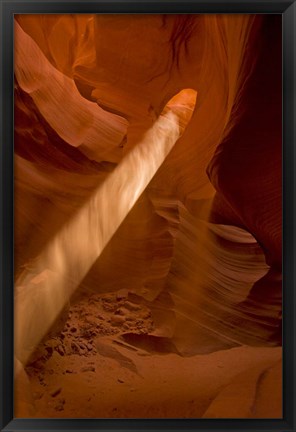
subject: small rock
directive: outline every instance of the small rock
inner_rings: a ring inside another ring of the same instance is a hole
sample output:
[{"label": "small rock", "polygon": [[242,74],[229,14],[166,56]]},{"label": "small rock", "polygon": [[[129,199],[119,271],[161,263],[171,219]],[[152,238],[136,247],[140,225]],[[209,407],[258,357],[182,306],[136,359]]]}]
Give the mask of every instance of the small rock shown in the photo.
[{"label": "small rock", "polygon": [[48,354],[48,356],[51,356],[53,352],[53,348],[50,346],[46,346],[45,348]]},{"label": "small rock", "polygon": [[116,294],[116,300],[119,301],[127,298],[128,296],[128,291],[125,289],[123,289],[119,291]]},{"label": "small rock", "polygon": [[43,359],[41,360],[36,360],[35,362],[31,363],[31,365],[34,369],[38,369],[40,370],[44,368],[44,361]]},{"label": "small rock", "polygon": [[61,355],[59,356],[63,356],[65,355],[65,351],[63,346],[62,345],[58,345],[55,350],[56,350],[57,353]]},{"label": "small rock", "polygon": [[76,342],[72,342],[71,344],[71,348],[74,353],[80,353],[80,349],[77,343]]},{"label": "small rock", "polygon": [[53,397],[55,397],[61,393],[62,389],[62,387],[59,387],[50,392],[50,395]]},{"label": "small rock", "polygon": [[95,367],[91,366],[89,366],[81,368],[81,372],[95,372],[96,368],[95,370]]},{"label": "small rock", "polygon": [[142,319],[140,319],[136,321],[136,324],[140,326],[142,326],[144,323]]},{"label": "small rock", "polygon": [[103,303],[103,309],[108,312],[114,312],[115,308],[116,310],[116,305],[115,305],[111,303]]},{"label": "small rock", "polygon": [[86,345],[84,343],[80,342],[78,343],[80,348],[83,350],[87,349],[86,348]]},{"label": "small rock", "polygon": [[129,302],[131,301],[127,301],[124,303],[124,307],[129,310],[132,311],[137,311],[141,309],[141,305],[136,304]]},{"label": "small rock", "polygon": [[124,316],[118,315],[113,315],[111,319],[111,323],[113,326],[117,326],[123,324],[125,321],[126,320]]},{"label": "small rock", "polygon": [[70,355],[72,352],[71,342],[70,340],[66,340],[63,345],[64,347],[64,351],[66,355]]},{"label": "small rock", "polygon": [[116,316],[117,315],[123,316],[127,314],[125,313],[128,313],[128,310],[124,308],[118,308],[115,312]]},{"label": "small rock", "polygon": [[119,378],[118,379],[117,381],[120,383],[124,383],[124,380]]},{"label": "small rock", "polygon": [[57,405],[55,406],[55,410],[60,411],[64,410],[65,399],[59,399]]},{"label": "small rock", "polygon": [[103,301],[108,302],[106,303],[110,303],[115,299],[111,296],[105,296],[104,298],[103,296]]}]

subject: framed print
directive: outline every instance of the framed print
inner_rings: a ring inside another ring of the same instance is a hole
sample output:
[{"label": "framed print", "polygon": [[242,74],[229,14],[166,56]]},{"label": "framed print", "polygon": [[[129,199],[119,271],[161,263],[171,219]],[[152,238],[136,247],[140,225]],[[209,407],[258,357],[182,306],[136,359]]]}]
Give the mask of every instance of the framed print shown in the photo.
[{"label": "framed print", "polygon": [[70,2],[1,0],[1,425],[2,431],[131,431],[295,431],[295,274],[295,153],[295,1],[185,1],[78,1]]}]

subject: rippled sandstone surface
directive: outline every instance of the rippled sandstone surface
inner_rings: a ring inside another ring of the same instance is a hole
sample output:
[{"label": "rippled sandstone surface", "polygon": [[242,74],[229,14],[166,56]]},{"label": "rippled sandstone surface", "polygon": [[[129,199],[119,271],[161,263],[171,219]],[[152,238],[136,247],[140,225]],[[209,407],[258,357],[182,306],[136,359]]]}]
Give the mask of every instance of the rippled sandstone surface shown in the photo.
[{"label": "rippled sandstone surface", "polygon": [[279,16],[151,15],[17,15],[15,25],[15,305],[16,416],[42,417],[253,418],[281,417],[281,295],[282,291],[281,172],[281,22]]}]

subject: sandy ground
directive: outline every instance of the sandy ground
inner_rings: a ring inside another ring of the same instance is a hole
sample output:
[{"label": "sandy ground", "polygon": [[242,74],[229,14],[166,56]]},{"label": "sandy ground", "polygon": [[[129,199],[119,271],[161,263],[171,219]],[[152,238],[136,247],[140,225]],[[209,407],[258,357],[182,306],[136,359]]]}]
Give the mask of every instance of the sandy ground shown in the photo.
[{"label": "sandy ground", "polygon": [[281,385],[281,348],[248,347],[244,346],[186,358],[174,353],[165,353],[167,349],[146,335],[154,329],[151,314],[147,307],[132,302],[124,291],[115,294],[101,295],[81,296],[74,301],[67,313],[60,332],[49,335],[38,347],[25,370],[29,378],[29,385],[32,397],[30,404],[31,411],[27,414],[21,409],[24,392],[16,394],[16,417],[57,418],[219,418],[278,418],[282,417]]}]

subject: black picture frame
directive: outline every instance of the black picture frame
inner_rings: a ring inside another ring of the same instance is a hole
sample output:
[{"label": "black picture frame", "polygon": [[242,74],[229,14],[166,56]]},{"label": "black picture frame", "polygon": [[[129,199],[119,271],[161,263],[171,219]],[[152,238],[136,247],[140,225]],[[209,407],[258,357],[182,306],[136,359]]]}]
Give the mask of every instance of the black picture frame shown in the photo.
[{"label": "black picture frame", "polygon": [[[2,431],[88,431],[92,430],[107,431],[189,431],[271,431],[276,430],[285,432],[296,431],[296,405],[295,401],[296,381],[295,365],[296,361],[296,341],[295,260],[296,232],[295,228],[296,206],[296,190],[295,125],[296,29],[296,0],[249,0],[245,1],[231,0],[224,1],[220,0],[148,0],[76,0],[72,1],[46,0],[28,0],[24,1],[0,0],[1,62],[0,71],[1,93],[0,104],[1,162],[0,205],[0,273],[1,277],[0,290],[1,300],[0,347],[0,424]],[[244,420],[220,419],[90,419],[13,419],[13,229],[13,15],[25,13],[167,13],[282,13],[283,25],[283,247],[284,280],[283,284],[283,419],[276,420],[266,419],[248,419]]]}]

